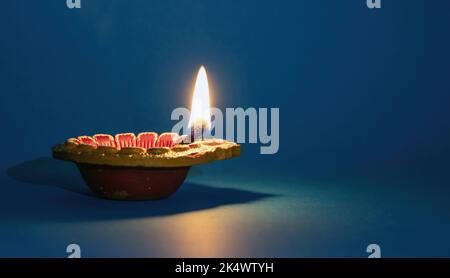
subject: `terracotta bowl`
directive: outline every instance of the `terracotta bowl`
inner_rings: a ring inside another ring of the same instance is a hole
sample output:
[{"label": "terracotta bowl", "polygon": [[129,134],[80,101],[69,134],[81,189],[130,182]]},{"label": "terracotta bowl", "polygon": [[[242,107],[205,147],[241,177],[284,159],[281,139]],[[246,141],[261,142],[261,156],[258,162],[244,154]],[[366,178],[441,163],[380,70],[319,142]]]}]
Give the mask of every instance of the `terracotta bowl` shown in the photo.
[{"label": "terracotta bowl", "polygon": [[76,163],[84,180],[95,194],[102,198],[120,200],[152,200],[166,198],[175,192],[184,181],[191,166],[203,164],[239,156],[241,152],[240,145],[224,140],[211,138],[190,143],[186,141],[187,136],[170,133],[141,132],[137,135],[130,133],[121,133],[113,136],[108,134],[96,134],[92,136],[82,136],[67,139],[63,144],[57,144],[52,147],[52,153],[54,158]]},{"label": "terracotta bowl", "polygon": [[107,199],[122,200],[148,200],[163,199],[168,197],[176,191],[181,185],[186,177],[190,167],[158,168],[132,167],[99,165],[91,164],[86,164],[76,163],[84,180],[95,194],[99,197]]}]

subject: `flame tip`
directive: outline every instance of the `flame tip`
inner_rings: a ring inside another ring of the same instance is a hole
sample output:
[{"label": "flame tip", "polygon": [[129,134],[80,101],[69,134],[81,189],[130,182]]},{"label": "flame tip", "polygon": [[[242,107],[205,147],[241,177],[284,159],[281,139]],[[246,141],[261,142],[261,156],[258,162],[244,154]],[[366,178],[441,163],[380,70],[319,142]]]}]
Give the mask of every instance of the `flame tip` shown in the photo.
[{"label": "flame tip", "polygon": [[202,65],[199,69],[198,73],[201,74],[199,73],[206,74],[206,68]]}]

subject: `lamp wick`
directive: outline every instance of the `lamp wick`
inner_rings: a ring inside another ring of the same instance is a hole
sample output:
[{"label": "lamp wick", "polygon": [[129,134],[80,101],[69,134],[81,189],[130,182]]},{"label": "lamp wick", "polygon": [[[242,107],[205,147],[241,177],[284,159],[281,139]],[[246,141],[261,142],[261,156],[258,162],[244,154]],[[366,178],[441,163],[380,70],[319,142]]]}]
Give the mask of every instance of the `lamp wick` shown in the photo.
[{"label": "lamp wick", "polygon": [[202,122],[201,131],[201,140],[204,141],[204,125]]}]

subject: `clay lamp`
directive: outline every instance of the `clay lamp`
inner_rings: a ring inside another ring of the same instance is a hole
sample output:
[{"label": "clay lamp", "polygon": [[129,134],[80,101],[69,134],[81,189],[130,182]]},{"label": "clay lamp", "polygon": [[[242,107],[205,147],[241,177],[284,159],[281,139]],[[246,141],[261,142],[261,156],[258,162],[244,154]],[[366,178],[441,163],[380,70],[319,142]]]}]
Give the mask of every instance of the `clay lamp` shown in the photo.
[{"label": "clay lamp", "polygon": [[149,200],[166,198],[176,191],[184,181],[191,166],[239,156],[241,151],[239,144],[219,139],[203,139],[203,130],[210,124],[209,99],[209,91],[206,76],[206,72],[202,66],[197,77],[191,109],[191,116],[189,124],[192,131],[189,139],[186,135],[180,136],[175,133],[163,133],[159,135],[154,132],[144,132],[137,135],[130,133],[117,134],[114,136],[106,134],[98,134],[91,136],[82,136],[67,139],[64,143],[53,146],[52,151],[54,158],[74,162],[78,167],[84,180],[94,193],[101,198],[121,200]]}]

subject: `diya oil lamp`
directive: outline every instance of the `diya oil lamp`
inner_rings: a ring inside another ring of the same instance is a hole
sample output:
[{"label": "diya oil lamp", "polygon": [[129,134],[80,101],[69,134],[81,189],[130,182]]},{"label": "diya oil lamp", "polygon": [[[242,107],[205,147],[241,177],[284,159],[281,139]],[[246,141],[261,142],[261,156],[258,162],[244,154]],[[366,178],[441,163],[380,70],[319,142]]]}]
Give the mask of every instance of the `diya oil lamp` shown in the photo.
[{"label": "diya oil lamp", "polygon": [[91,136],[82,136],[67,139],[64,143],[53,146],[52,151],[54,158],[73,162],[77,165],[84,180],[91,189],[98,197],[119,200],[149,200],[166,198],[176,191],[184,181],[191,166],[239,156],[241,151],[240,145],[229,141],[218,139],[205,139],[203,133],[205,129],[210,127],[210,111],[209,90],[206,72],[202,65],[198,73],[193,95],[189,125],[191,132],[191,136],[168,133],[143,132],[136,135],[132,133],[123,133],[114,135],[98,134]]}]

